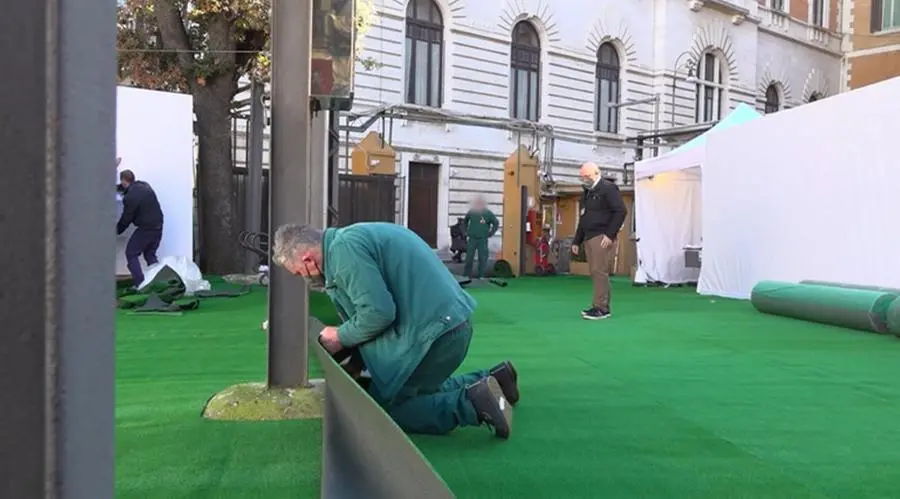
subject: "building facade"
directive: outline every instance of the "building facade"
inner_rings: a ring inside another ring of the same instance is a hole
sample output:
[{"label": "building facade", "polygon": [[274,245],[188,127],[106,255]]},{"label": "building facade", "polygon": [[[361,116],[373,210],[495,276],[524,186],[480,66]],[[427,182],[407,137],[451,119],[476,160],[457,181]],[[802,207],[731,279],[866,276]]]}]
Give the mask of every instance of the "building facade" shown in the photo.
[{"label": "building facade", "polygon": [[[578,164],[593,160],[621,180],[624,166],[635,158],[635,148],[627,139],[641,133],[716,121],[741,102],[772,113],[837,93],[842,89],[841,4],[836,0],[532,0],[375,0],[376,17],[362,42],[362,58],[370,64],[357,66],[353,113],[364,115],[380,107],[407,103],[468,117],[534,121],[551,126],[556,137],[552,150],[553,178],[559,182],[576,181]],[[502,212],[503,162],[522,145],[536,152],[546,145],[529,135],[468,124],[447,124],[400,119],[376,121],[370,129],[387,137],[397,154],[397,173],[404,183],[398,218],[406,224],[409,209],[430,210],[436,224],[438,249],[449,246],[449,225],[465,212],[474,195],[484,196],[497,214]],[[437,197],[432,203],[408,202],[422,190],[422,177],[436,183]],[[347,134],[350,148],[367,132]],[[410,177],[416,181],[416,189],[409,189]]]},{"label": "building facade", "polygon": [[843,47],[846,58],[844,81],[844,88],[850,90],[900,75],[900,0],[843,0],[843,10],[849,14],[843,18],[842,30],[845,34]]}]

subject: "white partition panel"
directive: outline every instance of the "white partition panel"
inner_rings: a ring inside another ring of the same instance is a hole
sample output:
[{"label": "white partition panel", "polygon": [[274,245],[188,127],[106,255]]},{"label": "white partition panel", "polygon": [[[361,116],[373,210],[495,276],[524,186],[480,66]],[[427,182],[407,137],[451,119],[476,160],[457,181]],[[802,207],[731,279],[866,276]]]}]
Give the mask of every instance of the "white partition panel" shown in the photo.
[{"label": "white partition panel", "polygon": [[[164,214],[164,230],[158,256],[187,257],[192,260],[193,252],[193,190],[194,186],[193,163],[193,112],[191,95],[154,91],[125,87],[117,87],[117,122],[116,127],[117,155],[123,159],[118,170],[128,169],[133,171],[137,179],[147,181],[156,192]],[[117,238],[117,275],[127,275],[124,252],[128,237],[133,232],[133,227]],[[113,181],[118,182],[118,176],[110,181],[110,195],[112,195]],[[112,221],[110,231],[116,223]]]},{"label": "white partition panel", "polygon": [[699,293],[741,298],[748,298],[752,288],[759,280],[794,280],[813,279],[900,288],[900,159],[900,77],[886,82],[774,114],[709,137],[703,172],[703,266],[698,286]]}]

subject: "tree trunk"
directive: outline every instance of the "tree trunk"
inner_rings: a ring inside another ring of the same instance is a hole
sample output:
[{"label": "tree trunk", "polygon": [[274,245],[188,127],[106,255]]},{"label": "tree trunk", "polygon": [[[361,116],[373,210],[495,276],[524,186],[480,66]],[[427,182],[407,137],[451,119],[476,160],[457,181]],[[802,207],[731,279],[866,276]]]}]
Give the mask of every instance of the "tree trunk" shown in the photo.
[{"label": "tree trunk", "polygon": [[218,275],[239,272],[237,230],[235,226],[235,205],[232,174],[233,167],[230,104],[237,87],[230,74],[206,80],[205,85],[196,87],[194,91],[194,110],[197,118],[198,154],[198,184],[200,229],[200,265],[204,272]]}]

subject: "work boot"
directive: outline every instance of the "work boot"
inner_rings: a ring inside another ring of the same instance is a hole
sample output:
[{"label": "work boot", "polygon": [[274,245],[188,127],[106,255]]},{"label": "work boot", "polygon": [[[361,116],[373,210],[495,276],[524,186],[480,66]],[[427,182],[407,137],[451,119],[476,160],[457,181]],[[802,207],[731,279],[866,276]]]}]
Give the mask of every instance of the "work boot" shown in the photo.
[{"label": "work boot", "polygon": [[490,426],[498,438],[505,439],[509,438],[511,431],[513,406],[507,401],[499,384],[493,376],[489,376],[468,386],[466,392],[468,398],[475,408],[480,423]]},{"label": "work boot", "polygon": [[519,388],[517,383],[518,379],[517,372],[510,361],[505,361],[489,370],[489,374],[495,378],[500,386],[504,395],[508,402],[515,406],[518,403],[520,396]]}]

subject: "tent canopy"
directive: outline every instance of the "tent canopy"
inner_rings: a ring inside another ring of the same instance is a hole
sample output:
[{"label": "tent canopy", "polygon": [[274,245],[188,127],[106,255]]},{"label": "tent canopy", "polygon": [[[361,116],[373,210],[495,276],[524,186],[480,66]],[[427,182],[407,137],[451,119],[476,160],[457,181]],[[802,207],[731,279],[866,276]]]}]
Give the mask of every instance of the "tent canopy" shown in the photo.
[{"label": "tent canopy", "polygon": [[709,130],[680,146],[660,156],[640,161],[635,164],[635,179],[645,178],[662,173],[687,169],[700,166],[705,156],[705,147],[708,135],[717,131],[727,129],[760,118],[762,115],[752,107],[744,103],[740,103],[736,108]]}]

